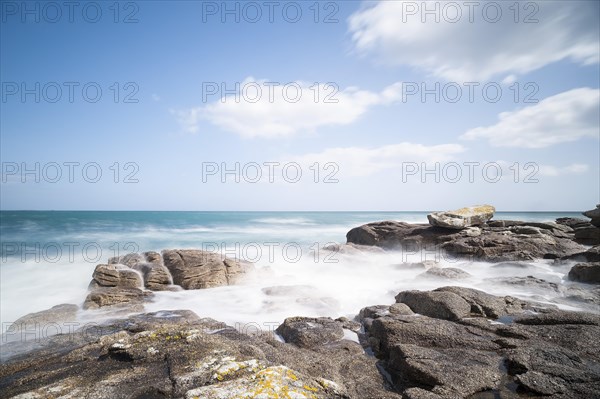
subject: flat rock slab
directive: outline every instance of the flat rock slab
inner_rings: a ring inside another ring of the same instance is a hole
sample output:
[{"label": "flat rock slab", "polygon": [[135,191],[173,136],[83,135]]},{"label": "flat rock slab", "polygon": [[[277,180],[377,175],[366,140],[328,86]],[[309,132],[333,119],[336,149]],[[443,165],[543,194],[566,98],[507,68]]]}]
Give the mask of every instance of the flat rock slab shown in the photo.
[{"label": "flat rock slab", "polygon": [[432,226],[437,226],[445,228],[462,230],[468,227],[481,225],[487,222],[494,216],[495,209],[492,205],[477,205],[475,206],[461,208],[457,210],[441,212],[435,212],[427,215],[429,222]]}]

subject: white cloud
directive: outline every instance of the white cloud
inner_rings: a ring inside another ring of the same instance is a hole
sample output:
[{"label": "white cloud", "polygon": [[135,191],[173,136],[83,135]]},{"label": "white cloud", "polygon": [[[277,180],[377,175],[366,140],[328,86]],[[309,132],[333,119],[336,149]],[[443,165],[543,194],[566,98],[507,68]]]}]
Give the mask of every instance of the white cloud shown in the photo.
[{"label": "white cloud", "polygon": [[599,138],[600,134],[599,126],[600,112],[600,90],[588,88],[578,88],[549,97],[535,105],[511,112],[504,112],[499,115],[499,122],[491,126],[472,129],[463,134],[460,138],[466,140],[487,139],[493,147],[503,147],[542,148],[560,143],[575,141],[584,137]]},{"label": "white cloud", "polygon": [[386,88],[380,93],[372,92],[351,87],[341,90],[333,85],[321,84],[317,86],[305,82],[297,81],[291,85],[286,83],[276,86],[271,85],[268,80],[258,80],[250,77],[241,82],[238,96],[232,94],[224,96],[204,106],[183,110],[170,111],[175,115],[183,129],[187,132],[194,133],[198,131],[200,121],[205,120],[227,131],[249,138],[272,138],[290,136],[304,132],[310,132],[320,127],[351,124],[371,107],[388,104],[399,99],[401,95],[401,86],[398,82]]},{"label": "white cloud", "polygon": [[420,164],[424,162],[430,166],[435,163],[453,160],[456,155],[465,151],[463,146],[456,144],[446,144],[430,146],[419,144],[404,142],[403,143],[388,145],[374,148],[350,147],[330,148],[318,153],[310,153],[291,159],[300,164],[308,167],[316,162],[320,163],[321,167],[327,163],[335,163],[339,168],[340,174],[346,177],[355,177],[368,176],[384,170],[393,169],[400,172],[403,163],[416,163]]},{"label": "white cloud", "polygon": [[[487,9],[484,19],[485,3],[473,2],[472,23],[468,2],[450,2],[380,1],[375,6],[363,8],[349,17],[348,22],[355,50],[360,54],[373,57],[380,62],[390,65],[406,65],[425,69],[429,73],[445,79],[463,82],[471,80],[480,81],[499,75],[504,78],[513,74],[521,74],[538,69],[551,63],[567,59],[583,64],[599,63],[599,7],[596,1],[551,1],[519,3],[518,23],[515,23],[514,2],[495,2],[502,6],[502,15],[496,23],[487,22],[485,18],[494,18],[495,9]],[[438,7],[439,22],[435,22],[435,15],[428,15],[423,12],[425,5],[431,9]],[[523,23],[527,20],[538,19],[537,23]],[[456,4],[462,14],[456,14]],[[417,7],[415,15],[409,12]]]},{"label": "white cloud", "polygon": [[587,172],[589,170],[589,166],[585,164],[579,164],[575,163],[564,167],[559,167],[548,165],[539,165],[539,173],[541,176],[552,177],[556,177],[565,175],[580,174]]}]

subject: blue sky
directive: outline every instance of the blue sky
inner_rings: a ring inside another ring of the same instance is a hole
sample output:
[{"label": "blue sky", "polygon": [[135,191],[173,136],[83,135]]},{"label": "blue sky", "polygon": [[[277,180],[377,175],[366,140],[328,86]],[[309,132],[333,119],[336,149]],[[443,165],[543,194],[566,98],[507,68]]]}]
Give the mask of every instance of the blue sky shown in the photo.
[{"label": "blue sky", "polygon": [[[591,1],[503,2],[477,2],[472,12],[461,2],[454,2],[462,16],[447,2],[428,2],[432,14],[425,13],[419,1],[262,2],[143,1],[118,3],[118,16],[113,2],[80,2],[69,21],[69,9],[61,3],[27,2],[2,1],[1,46],[1,209],[214,210],[434,210],[489,202],[501,210],[585,210],[600,202],[599,79],[599,2]],[[299,182],[281,172],[287,164],[303,172]],[[236,89],[236,84],[248,90],[239,96],[225,95],[220,88]],[[239,162],[239,175],[220,176],[223,168],[234,169]],[[262,178],[254,183],[255,163],[261,166]],[[456,87],[462,90],[462,99],[452,103]],[[439,93],[420,97],[423,86]],[[97,86],[103,91],[97,102],[92,102]],[[220,87],[218,93],[207,95],[207,87]],[[271,176],[265,163],[276,162]],[[73,100],[69,99],[68,85],[73,87]],[[81,89],[88,84],[87,101]],[[469,101],[469,87],[473,87],[473,101]],[[34,91],[23,97],[22,88]],[[502,95],[492,101],[498,87]],[[498,3],[503,14],[496,18]],[[97,9],[102,13],[93,24]],[[423,175],[424,169],[438,171]]]}]

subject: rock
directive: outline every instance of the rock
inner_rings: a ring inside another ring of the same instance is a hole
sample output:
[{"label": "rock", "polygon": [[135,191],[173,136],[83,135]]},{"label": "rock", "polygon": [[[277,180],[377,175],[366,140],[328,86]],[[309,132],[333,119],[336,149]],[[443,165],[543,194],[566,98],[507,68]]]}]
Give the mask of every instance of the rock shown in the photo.
[{"label": "rock", "polygon": [[575,230],[575,240],[580,243],[586,245],[596,245],[600,244],[600,228],[595,226],[590,225],[589,227],[580,228]]},{"label": "rock", "polygon": [[573,235],[568,232],[568,227],[553,223],[529,223],[509,221],[492,221],[478,228],[478,234],[473,235],[471,229],[455,230],[421,224],[411,224],[400,222],[387,221],[372,223],[354,228],[346,234],[348,242],[360,245],[370,245],[388,249],[400,249],[413,253],[421,251],[438,253],[440,257],[446,256],[494,262],[511,261],[524,261],[542,258],[549,259],[560,258],[583,252],[587,249],[581,245],[572,241]]},{"label": "rock", "polygon": [[[382,253],[383,251],[379,248],[371,246],[352,244],[345,244],[333,243],[324,246],[323,249],[324,250],[334,253],[329,255],[325,255],[324,260],[330,261],[336,264],[336,254],[347,255],[359,255],[367,253]],[[311,253],[311,255],[318,259],[318,253]]]},{"label": "rock", "polygon": [[49,309],[38,312],[28,314],[16,320],[13,324],[22,324],[27,325],[36,324],[58,323],[66,321],[72,321],[76,319],[76,315],[79,310],[79,306],[72,304],[60,304]]},{"label": "rock", "polygon": [[[470,305],[470,317],[433,318],[424,314],[408,316],[389,314],[373,319],[370,328],[365,330],[366,338],[377,357],[381,359],[383,368],[389,373],[396,389],[406,398],[466,398],[519,397],[523,395],[553,395],[561,398],[600,397],[600,342],[597,338],[600,333],[600,315],[583,312],[573,312],[549,308],[542,311],[536,305],[509,297],[498,297],[476,290],[460,287],[443,287],[434,291],[421,293],[422,297],[415,296],[413,290],[400,293],[398,297],[413,296],[415,303],[429,301],[427,294],[453,294],[452,304],[456,302],[456,296]],[[498,318],[503,322],[491,322],[490,318]],[[443,300],[445,308],[449,301]]]},{"label": "rock", "polygon": [[507,286],[520,287],[526,288],[528,292],[535,291],[542,293],[554,292],[559,293],[561,289],[557,283],[551,282],[531,276],[527,276],[525,277],[510,277],[492,278],[486,279],[489,283],[494,284],[498,284]]},{"label": "rock", "polygon": [[454,396],[465,397],[477,392],[495,389],[503,378],[498,366],[501,361],[500,356],[492,353],[473,350],[466,352],[462,349],[446,349],[442,350],[422,347],[408,344],[400,344],[391,348],[389,356],[389,367],[396,376],[401,376],[401,381],[409,381],[414,385],[430,387],[433,393],[440,394],[444,397]]},{"label": "rock", "polygon": [[556,223],[570,227],[573,230],[583,227],[587,227],[590,223],[588,220],[579,218],[570,218],[566,217],[564,218],[560,218],[556,219]]},{"label": "rock", "polygon": [[574,260],[586,262],[600,262],[600,245],[597,245],[587,250],[575,253],[568,256],[565,256],[560,259],[560,261],[569,260]]},{"label": "rock", "polygon": [[119,264],[102,264],[97,265],[92,276],[93,279],[92,284],[96,284],[101,287],[139,288],[143,287],[142,278],[138,272],[125,265]]},{"label": "rock", "polygon": [[306,285],[284,285],[280,286],[275,286],[262,288],[261,290],[265,295],[270,296],[283,297],[281,296],[303,297],[307,297],[319,295],[320,293],[314,286]]},{"label": "rock", "polygon": [[232,285],[238,283],[244,275],[253,269],[253,265],[247,262],[226,258],[216,253],[199,250],[165,250],[162,254],[164,264],[170,272],[173,278],[174,283],[186,289],[196,289],[209,288],[227,285]]},{"label": "rock", "polygon": [[595,209],[586,211],[582,213],[585,217],[586,216],[593,220],[591,220],[591,224],[592,224],[597,227],[600,227],[600,204],[598,204]]},{"label": "rock", "polygon": [[100,327],[96,336],[80,333],[56,336],[46,340],[44,348],[11,359],[0,367],[0,391],[3,397],[47,398],[51,397],[109,399],[141,399],[176,398],[230,399],[242,397],[282,397],[330,399],[401,399],[400,395],[390,390],[389,384],[379,372],[376,359],[365,354],[359,344],[345,340],[307,349],[279,342],[270,334],[245,335],[212,319],[203,319],[184,311],[164,311],[113,321]]},{"label": "rock", "polygon": [[591,325],[600,326],[600,315],[583,312],[574,312],[556,309],[552,312],[532,315],[533,314],[523,314],[515,317],[514,322],[519,324],[534,325]]},{"label": "rock", "polygon": [[152,295],[151,291],[143,291],[137,288],[104,287],[95,289],[88,294],[83,305],[84,309],[96,308],[121,304],[125,304],[129,305],[134,304],[139,304]]},{"label": "rock", "polygon": [[330,318],[316,318],[292,317],[285,320],[275,331],[287,342],[303,348],[311,348],[316,346],[338,341],[344,338],[343,324]]},{"label": "rock", "polygon": [[393,315],[411,315],[415,313],[411,310],[409,306],[403,303],[393,303],[389,308],[389,313]]},{"label": "rock", "polygon": [[185,399],[195,399],[199,398],[206,399],[247,398],[256,397],[258,392],[266,398],[283,398],[288,397],[298,398],[327,399],[341,397],[344,393],[336,383],[327,380],[310,378],[284,366],[276,366],[266,367],[255,362],[246,364],[231,366],[232,368],[241,367],[245,371],[241,377],[223,383],[197,388],[186,392]]},{"label": "rock", "polygon": [[600,392],[599,373],[596,367],[598,366],[597,358],[594,359],[565,347],[546,342],[534,341],[510,350],[506,351],[506,361],[508,373],[515,376],[515,381],[521,389],[527,392],[544,395],[556,395],[567,398],[584,397],[597,397]]},{"label": "rock", "polygon": [[526,391],[546,396],[552,395],[565,392],[567,389],[560,378],[554,378],[546,374],[534,371],[528,371],[524,373],[517,375],[516,379],[520,386],[522,386]]},{"label": "rock", "polygon": [[521,269],[526,269],[530,267],[530,264],[526,262],[502,262],[494,264],[490,267],[499,269],[501,268],[506,269],[510,268]]},{"label": "rock", "polygon": [[406,263],[394,264],[395,267],[399,269],[403,269],[408,270],[416,269],[427,270],[431,268],[435,268],[439,267],[439,262],[438,262],[431,260],[424,260],[426,261],[418,262],[410,262]]},{"label": "rock", "polygon": [[[48,309],[33,313],[28,314],[11,323],[7,322],[3,323],[4,331],[0,337],[0,343],[3,345],[8,342],[17,341],[34,341],[32,347],[35,347],[35,343],[42,337],[46,337],[68,331],[76,323],[79,306],[72,304],[61,304]],[[0,353],[0,357],[4,357],[4,353]],[[0,352],[5,351],[0,348]]]},{"label": "rock", "polygon": [[413,312],[435,318],[450,320],[457,320],[469,316],[471,307],[463,298],[451,292],[441,292],[405,291],[400,293],[396,297],[396,302],[406,304]]},{"label": "rock", "polygon": [[109,259],[108,264],[120,264],[125,265],[129,267],[133,267],[139,263],[143,263],[146,262],[144,255],[136,253],[130,253],[125,255],[113,257]]},{"label": "rock", "polygon": [[386,305],[374,305],[376,306],[371,306],[361,309],[358,316],[358,320],[361,321],[368,318],[373,319],[377,318],[382,317],[390,313],[390,306]]},{"label": "rock", "polygon": [[417,277],[433,278],[454,279],[465,279],[471,277],[469,273],[461,269],[455,268],[431,268]]},{"label": "rock", "polygon": [[429,222],[432,226],[436,226],[453,229],[464,229],[468,227],[480,225],[485,223],[493,217],[495,209],[492,205],[479,205],[478,206],[468,207],[452,211],[440,212],[435,212],[427,215]]},{"label": "rock", "polygon": [[143,277],[145,287],[153,291],[158,291],[169,290],[173,283],[171,275],[168,269],[160,263],[141,263],[141,262],[132,267],[141,273]]},{"label": "rock", "polygon": [[584,282],[582,283],[600,284],[600,262],[591,262],[587,263],[579,263],[572,267],[568,275],[569,279],[573,281]]},{"label": "rock", "polygon": [[584,212],[583,214],[591,218],[591,221],[575,218],[561,218],[557,219],[557,223],[570,227],[574,232],[574,240],[580,244],[589,245],[596,245],[600,244],[600,208],[596,208],[596,209]]},{"label": "rock", "polygon": [[440,287],[433,292],[450,292],[456,294],[469,303],[471,316],[480,316],[495,319],[510,314],[518,313],[522,311],[524,304],[522,301],[512,297],[499,297],[491,295],[479,290],[462,287]]}]

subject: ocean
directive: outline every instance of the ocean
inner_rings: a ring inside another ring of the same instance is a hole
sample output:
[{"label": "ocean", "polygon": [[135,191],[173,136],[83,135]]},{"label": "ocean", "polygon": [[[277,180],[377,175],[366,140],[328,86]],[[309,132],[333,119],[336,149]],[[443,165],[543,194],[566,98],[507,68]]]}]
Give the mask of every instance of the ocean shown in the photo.
[{"label": "ocean", "polygon": [[[345,234],[352,228],[372,221],[395,220],[416,223],[427,223],[426,212],[181,212],[43,211],[0,211],[1,252],[0,273],[0,319],[3,329],[23,315],[63,303],[83,304],[95,265],[107,262],[110,257],[131,252],[158,251],[165,249],[195,248],[216,251],[255,262],[258,271],[241,285],[191,291],[157,292],[144,311],[190,309],[203,317],[210,317],[229,323],[254,323],[261,325],[279,323],[288,316],[308,316],[353,317],[363,306],[393,303],[395,294],[404,289],[431,289],[445,285],[461,285],[482,289],[487,292],[553,302],[557,292],[543,292],[525,287],[509,286],[494,283],[498,278],[529,275],[566,285],[564,277],[571,265],[554,265],[551,261],[541,260],[518,266],[497,268],[482,262],[459,262],[441,257],[437,254],[392,252],[352,255],[322,250],[324,246],[333,243],[345,243]],[[425,279],[417,275],[422,271],[400,267],[403,262],[426,260],[437,260],[446,266],[458,267],[473,275],[468,280],[453,282]],[[494,219],[534,221],[553,221],[559,217],[582,217],[578,212],[497,212]],[[567,309],[577,306],[561,304]]]}]

